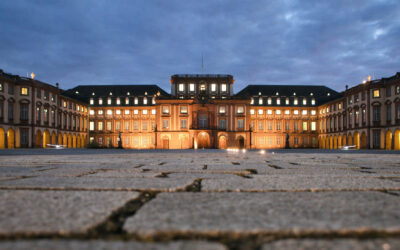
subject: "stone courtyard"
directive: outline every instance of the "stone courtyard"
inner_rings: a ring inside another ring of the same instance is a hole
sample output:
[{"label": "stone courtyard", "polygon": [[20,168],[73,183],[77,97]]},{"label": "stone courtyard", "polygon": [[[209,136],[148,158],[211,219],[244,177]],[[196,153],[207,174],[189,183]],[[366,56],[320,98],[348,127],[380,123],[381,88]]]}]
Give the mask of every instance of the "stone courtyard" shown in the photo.
[{"label": "stone courtyard", "polygon": [[117,150],[80,150],[31,149],[27,150],[0,150],[0,249],[217,249],[400,249],[400,156],[399,152],[371,151],[297,150],[239,151],[210,150],[152,151]]}]

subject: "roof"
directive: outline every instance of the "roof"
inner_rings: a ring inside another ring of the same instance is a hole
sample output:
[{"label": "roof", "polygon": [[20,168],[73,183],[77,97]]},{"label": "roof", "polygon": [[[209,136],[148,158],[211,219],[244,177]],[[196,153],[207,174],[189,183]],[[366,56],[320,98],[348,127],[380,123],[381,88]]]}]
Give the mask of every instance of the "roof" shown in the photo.
[{"label": "roof", "polygon": [[[155,95],[159,92],[163,96],[169,96],[169,94],[162,89],[156,85],[80,85],[76,87],[65,91],[61,93],[62,95],[80,100],[89,103],[89,99],[93,97],[105,97],[138,96],[151,96]],[[109,94],[112,93],[112,95]]]},{"label": "roof", "polygon": [[262,95],[260,96],[289,97],[312,97],[316,99],[317,106],[335,99],[341,98],[343,95],[325,86],[319,85],[249,85],[243,89],[234,96],[243,97],[252,97]]},{"label": "roof", "polygon": [[228,74],[174,74],[176,75],[172,75],[171,78],[176,78],[174,77],[183,78],[229,78],[227,77],[233,78],[233,76]]}]

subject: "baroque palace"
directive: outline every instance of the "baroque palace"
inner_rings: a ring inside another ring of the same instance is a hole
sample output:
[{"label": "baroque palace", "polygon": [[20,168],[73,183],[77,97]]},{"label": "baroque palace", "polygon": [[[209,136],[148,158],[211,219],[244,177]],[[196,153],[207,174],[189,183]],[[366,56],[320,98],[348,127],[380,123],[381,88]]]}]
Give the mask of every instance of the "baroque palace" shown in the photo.
[{"label": "baroque palace", "polygon": [[260,149],[265,148],[319,148],[332,149],[353,145],[357,148],[400,149],[400,72],[391,77],[366,81],[339,93],[325,86],[307,85],[249,85],[237,93],[233,93],[234,80],[232,75],[211,75],[207,74],[191,75],[172,75],[171,80],[171,90],[170,94],[155,85],[82,85],[65,91],[55,86],[36,80],[6,73],[0,70],[0,148],[47,147],[52,144],[59,144],[71,148],[87,147],[88,143],[106,147],[118,147],[140,149],[238,148]]}]

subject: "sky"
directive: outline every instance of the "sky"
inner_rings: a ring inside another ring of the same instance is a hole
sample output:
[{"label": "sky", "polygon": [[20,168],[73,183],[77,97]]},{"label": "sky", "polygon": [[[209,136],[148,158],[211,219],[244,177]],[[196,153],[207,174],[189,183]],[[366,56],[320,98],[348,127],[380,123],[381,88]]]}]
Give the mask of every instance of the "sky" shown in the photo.
[{"label": "sky", "polygon": [[325,85],[337,91],[343,91],[346,85],[353,86],[359,84],[369,75],[374,79],[391,76],[400,71],[400,0],[309,0],[305,1],[281,0],[247,1],[237,0],[69,0],[0,0],[0,68],[6,72],[23,76],[34,72],[37,79],[51,84],[60,83],[60,88],[67,89],[80,85],[101,84],[156,84],[170,92],[170,76],[174,74],[232,74],[235,80],[235,93],[249,84],[290,84]]}]

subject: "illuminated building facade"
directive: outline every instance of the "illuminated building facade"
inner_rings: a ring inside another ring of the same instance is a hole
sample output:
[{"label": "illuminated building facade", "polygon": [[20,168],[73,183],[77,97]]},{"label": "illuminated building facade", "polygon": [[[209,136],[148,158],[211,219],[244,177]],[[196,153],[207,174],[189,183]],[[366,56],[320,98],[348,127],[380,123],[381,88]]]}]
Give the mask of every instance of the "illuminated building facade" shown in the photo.
[{"label": "illuminated building facade", "polygon": [[[1,71],[0,90],[0,148],[25,147],[44,147],[48,144],[60,144],[70,147],[84,147],[88,142],[103,147],[118,147],[138,149],[238,148],[262,149],[267,148],[320,148],[333,149],[348,145],[354,145],[358,148],[374,148],[399,149],[400,133],[400,74],[390,77],[363,83],[339,93],[325,86],[307,85],[249,85],[237,93],[233,93],[234,79],[232,75],[171,75],[171,90],[170,94],[155,85],[82,85],[63,92],[57,87],[35,80],[6,74]],[[15,90],[12,95],[8,90],[9,86],[14,86]]]}]

